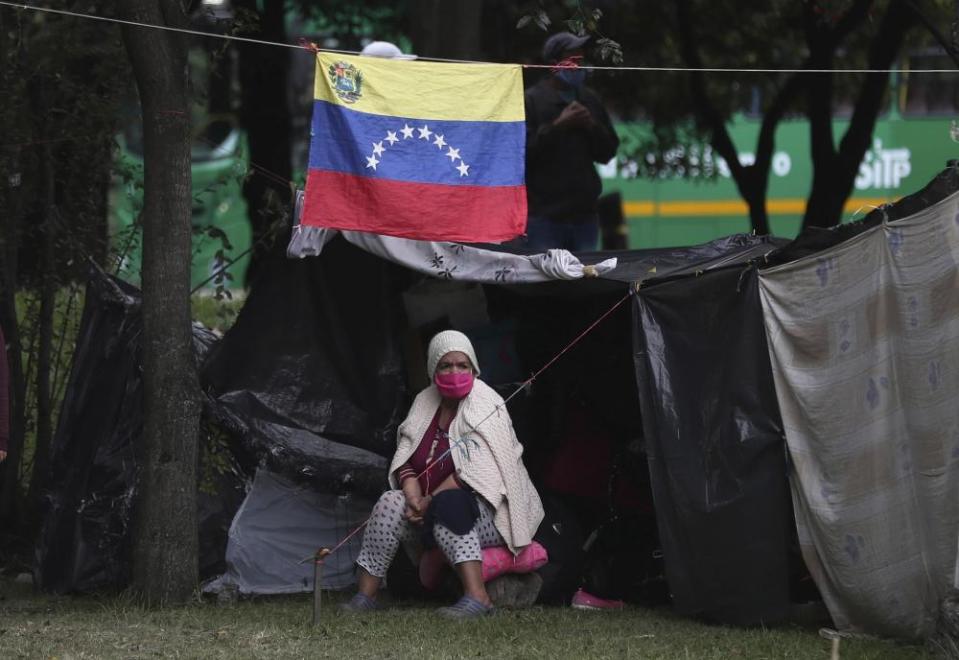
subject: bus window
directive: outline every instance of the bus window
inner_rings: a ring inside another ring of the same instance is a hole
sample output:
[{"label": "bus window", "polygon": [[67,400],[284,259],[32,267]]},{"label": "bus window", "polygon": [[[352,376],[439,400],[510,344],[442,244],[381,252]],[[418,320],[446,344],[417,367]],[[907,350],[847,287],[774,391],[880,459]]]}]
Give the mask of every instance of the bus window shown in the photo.
[{"label": "bus window", "polygon": [[908,72],[903,75],[903,88],[900,92],[900,107],[904,116],[932,116],[955,115],[959,109],[959,71],[944,73],[922,73],[910,72],[915,69],[955,69],[955,63],[943,52],[934,50],[910,55],[908,62]]}]

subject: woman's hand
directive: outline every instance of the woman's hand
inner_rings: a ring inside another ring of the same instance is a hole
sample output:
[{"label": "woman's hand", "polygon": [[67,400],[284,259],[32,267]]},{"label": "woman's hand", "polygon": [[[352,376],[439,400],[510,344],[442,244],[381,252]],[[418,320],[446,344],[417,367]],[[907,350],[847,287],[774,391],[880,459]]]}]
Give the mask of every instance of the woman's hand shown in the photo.
[{"label": "woman's hand", "polygon": [[404,516],[409,522],[419,525],[423,523],[423,520],[432,498],[431,495],[411,494],[406,496],[406,509]]}]

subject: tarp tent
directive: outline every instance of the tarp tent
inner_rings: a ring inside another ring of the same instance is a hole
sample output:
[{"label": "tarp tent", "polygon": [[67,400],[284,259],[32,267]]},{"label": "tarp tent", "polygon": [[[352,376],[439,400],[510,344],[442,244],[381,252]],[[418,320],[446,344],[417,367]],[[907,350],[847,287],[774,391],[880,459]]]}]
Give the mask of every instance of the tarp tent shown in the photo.
[{"label": "tarp tent", "polygon": [[[299,562],[314,547],[342,537],[367,514],[370,502],[385,485],[385,464],[412,393],[426,380],[421,367],[423,344],[433,331],[451,325],[469,330],[494,386],[507,393],[628,292],[636,294],[510,405],[531,469],[552,491],[562,479],[556,456],[575,457],[576,439],[597,444],[589,429],[601,427],[610,447],[607,469],[616,471],[620,483],[651,489],[673,601],[681,612],[739,624],[775,621],[785,615],[790,595],[792,513],[786,487],[786,445],[792,427],[781,420],[769,360],[777,361],[783,346],[763,342],[771,312],[763,312],[759,295],[761,278],[775,279],[777,265],[840,246],[888,220],[914,215],[959,189],[955,170],[951,168],[925,189],[850,226],[807,232],[785,248],[763,238],[736,236],[693,248],[615,253],[616,265],[608,263],[609,253],[532,255],[497,247],[396,243],[367,236],[324,236],[319,257],[280,263],[257,284],[233,328],[208,354],[202,369],[207,419],[227,433],[220,445],[230,467],[217,484],[235,493],[234,473],[243,475],[247,489],[243,503],[223,496],[215,534],[200,532],[219,543],[218,565],[205,561],[206,572],[254,593],[310,589],[310,564]],[[124,552],[136,470],[117,459],[138,434],[116,430],[141,423],[136,419],[99,428],[67,422],[64,414],[55,442],[90,476],[112,463],[124,466],[109,474],[117,486],[102,492],[100,477],[47,482],[62,514],[48,517],[38,552],[38,572],[43,587],[65,592],[124,582]],[[83,341],[70,383],[129,373],[130,383],[114,390],[117,400],[136,398],[136,351],[125,347],[127,365],[98,360],[92,344]],[[135,341],[136,318],[114,324],[115,345]],[[83,554],[86,569],[55,580],[55,565]],[[837,555],[800,534],[806,558],[813,546],[828,572]],[[330,572],[330,587],[350,581],[348,560]],[[871,619],[851,618],[849,625],[908,634]],[[838,608],[869,593],[863,589],[837,592]],[[572,410],[592,411],[588,423],[567,424]],[[799,511],[808,488],[793,480],[793,498]],[[96,526],[95,511],[110,510],[111,526]],[[951,485],[957,462],[945,461],[942,472]],[[80,551],[95,528],[96,552]],[[814,570],[818,585],[829,594],[829,583]],[[224,520],[230,523],[229,542],[223,547]],[[829,604],[838,624],[844,622],[841,610]],[[948,528],[939,530],[946,542],[957,534]],[[949,360],[937,378],[948,383]],[[925,622],[932,599],[921,600]],[[934,592],[949,582],[940,574]],[[70,394],[64,410],[78,405]],[[315,240],[303,254],[320,249]]]},{"label": "tarp tent", "polygon": [[697,277],[674,278],[642,288],[634,300],[635,358],[651,477],[668,581],[677,611],[743,624],[783,620],[788,616],[790,603],[790,533],[792,528],[783,451],[782,428],[769,370],[755,268],[740,266],[709,271]]},{"label": "tarp tent", "polygon": [[[451,323],[470,326],[486,372],[504,393],[544,363],[641,280],[673,273],[696,273],[757,258],[776,247],[765,238],[735,236],[694,248],[616,253],[616,267],[608,263],[609,255],[527,255],[497,247],[441,246],[450,278],[429,277],[436,259],[423,259],[421,273],[373,254],[339,237],[329,242],[319,258],[283,262],[257,285],[232,329],[210,352],[201,374],[207,396],[206,417],[227,431],[230,464],[245,475],[249,489],[242,508],[220,512],[231,521],[226,577],[245,591],[257,593],[308,589],[311,566],[300,562],[304,549],[344,535],[367,514],[371,499],[383,488],[386,459],[392,452],[394,432],[422,375],[422,343],[433,329]],[[610,421],[606,434],[629,446],[634,459],[620,480],[648,488],[649,480],[641,453],[642,425],[632,358],[631,312],[625,305],[533,385],[533,395],[514,398],[510,408],[527,448],[527,459],[555,477],[559,468],[549,463],[565,421],[554,412],[571,390]],[[110,580],[49,582],[43,578],[64,555],[52,546],[40,546],[41,585],[60,591],[81,590],[124,581],[117,567],[101,567]],[[454,260],[464,255],[487,274],[483,286],[458,277],[469,269]],[[329,586],[342,586],[350,579],[347,560],[341,570],[328,571]],[[69,447],[83,429],[61,426],[58,444]],[[728,602],[717,608],[706,602],[695,609],[726,621]],[[129,503],[136,473],[128,463],[123,492]],[[78,500],[90,492],[90,482],[70,486]],[[496,273],[531,271],[535,283]],[[728,573],[728,592],[734,594],[743,583]],[[746,559],[761,566],[771,548]],[[290,498],[310,499],[317,498],[293,511]],[[275,539],[267,544],[253,540],[264,535]],[[102,542],[119,545],[122,534]],[[419,328],[411,332],[410,319],[415,317]],[[59,547],[71,547],[68,535]]]},{"label": "tarp tent", "polygon": [[[710,615],[731,595],[731,607],[721,620],[746,621],[773,616],[783,604],[783,568],[797,576],[791,551],[750,566],[751,543],[782,549],[795,532],[779,525],[785,482],[777,469],[784,435],[795,470],[790,472],[791,495],[796,505],[799,547],[837,627],[901,637],[927,637],[934,629],[941,597],[959,586],[959,523],[958,383],[955,372],[959,310],[959,170],[954,162],[925,188],[856,222],[827,230],[813,228],[744,269],[717,269],[700,277],[667,278],[644,287],[635,299],[637,372],[658,519],[674,603],[680,611]],[[744,491],[768,495],[767,510],[760,498],[727,499]],[[747,500],[751,504],[748,516],[725,517]],[[715,577],[736,575],[733,593]],[[737,530],[737,523],[749,520],[751,527]],[[748,479],[723,479],[738,472]],[[895,370],[898,379],[877,372]]]},{"label": "tarp tent", "polygon": [[[392,454],[396,424],[401,420],[422,371],[422,345],[433,330],[450,323],[472,334],[487,378],[506,395],[533,370],[544,364],[639,281],[670,274],[703,272],[760,257],[776,247],[766,239],[739,235],[694,248],[615,253],[616,267],[611,267],[609,253],[579,255],[587,267],[606,261],[606,269],[595,277],[569,280],[541,275],[559,263],[575,276],[585,271],[569,254],[530,255],[495,247],[427,244],[348,233],[324,243],[321,256],[287,264],[281,273],[255,287],[239,319],[205,364],[204,375],[210,390],[217,392],[216,405],[236,419],[255,417],[264,399],[269,401],[271,416],[291,428],[385,456]],[[533,385],[534,397],[516,397],[509,406],[526,449],[526,460],[534,474],[557,474],[551,459],[565,440],[563,422],[552,409],[565,404],[560,397],[584,397],[619,444],[641,444],[643,432],[632,355],[631,313],[625,305]],[[747,583],[732,571],[713,578],[725,595],[722,602],[698,600],[695,610],[722,620],[755,621],[779,618],[789,602],[785,590],[775,615],[762,606],[740,613],[730,606]],[[787,583],[786,569],[777,564],[784,548],[756,542],[756,553],[734,552],[753,568],[771,565],[781,583]],[[264,580],[252,573],[255,562],[245,559],[243,571],[231,570],[226,579],[254,592]],[[355,482],[349,492],[366,497],[376,496],[385,485],[382,464],[373,484]],[[639,460],[623,478],[648,488],[645,461]],[[292,564],[304,555],[286,557],[299,585],[311,567]],[[343,492],[336,477],[312,480],[327,492]],[[779,528],[790,525],[789,499],[781,500]],[[747,527],[752,505],[733,497],[741,507],[742,527]],[[438,254],[447,275],[439,280],[426,276],[436,269]],[[346,515],[337,523],[344,535],[355,520]],[[767,512],[773,507],[764,493],[753,494]],[[367,249],[373,241],[384,258],[372,256]],[[548,263],[547,269],[528,265],[531,260]],[[755,353],[767,361],[764,347],[758,346]],[[235,524],[233,534],[243,535],[242,525]],[[742,480],[745,475],[729,473],[729,479]],[[780,450],[778,475],[784,480]],[[263,509],[264,518],[280,514]],[[495,273],[510,270],[507,280]]]},{"label": "tarp tent", "polygon": [[776,388],[793,469],[791,483],[802,552],[838,627],[902,637],[925,637],[935,631],[941,600],[959,580],[959,304],[959,195],[952,170],[926,192],[927,207],[911,214],[888,218],[847,241],[802,258],[761,271],[759,284]]}]

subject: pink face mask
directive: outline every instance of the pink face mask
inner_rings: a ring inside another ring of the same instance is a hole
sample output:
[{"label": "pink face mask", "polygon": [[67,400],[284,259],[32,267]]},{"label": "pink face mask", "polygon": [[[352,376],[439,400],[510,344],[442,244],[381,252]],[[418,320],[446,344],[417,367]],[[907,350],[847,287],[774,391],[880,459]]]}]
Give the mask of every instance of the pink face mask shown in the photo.
[{"label": "pink face mask", "polygon": [[473,387],[474,377],[473,372],[467,371],[457,373],[435,374],[434,381],[440,393],[444,398],[455,399],[461,399],[468,395]]}]

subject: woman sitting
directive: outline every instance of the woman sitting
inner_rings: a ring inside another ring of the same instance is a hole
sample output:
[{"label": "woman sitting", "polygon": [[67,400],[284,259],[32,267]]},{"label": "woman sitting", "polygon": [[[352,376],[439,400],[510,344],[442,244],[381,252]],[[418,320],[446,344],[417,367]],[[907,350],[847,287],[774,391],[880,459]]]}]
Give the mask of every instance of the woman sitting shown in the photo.
[{"label": "woman sitting", "polygon": [[512,422],[501,397],[477,377],[480,372],[472,344],[463,333],[446,330],[433,337],[428,348],[427,371],[434,383],[418,394],[405,421],[399,426],[397,448],[389,470],[390,489],[379,498],[368,522],[357,562],[359,591],[343,608],[352,611],[375,610],[378,590],[401,542],[415,560],[424,546],[437,545],[458,574],[465,594],[457,603],[439,612],[454,619],[488,615],[494,609],[483,582],[481,548],[505,544],[514,554],[530,543],[544,515],[542,504],[522,461],[523,449],[514,432]]}]

